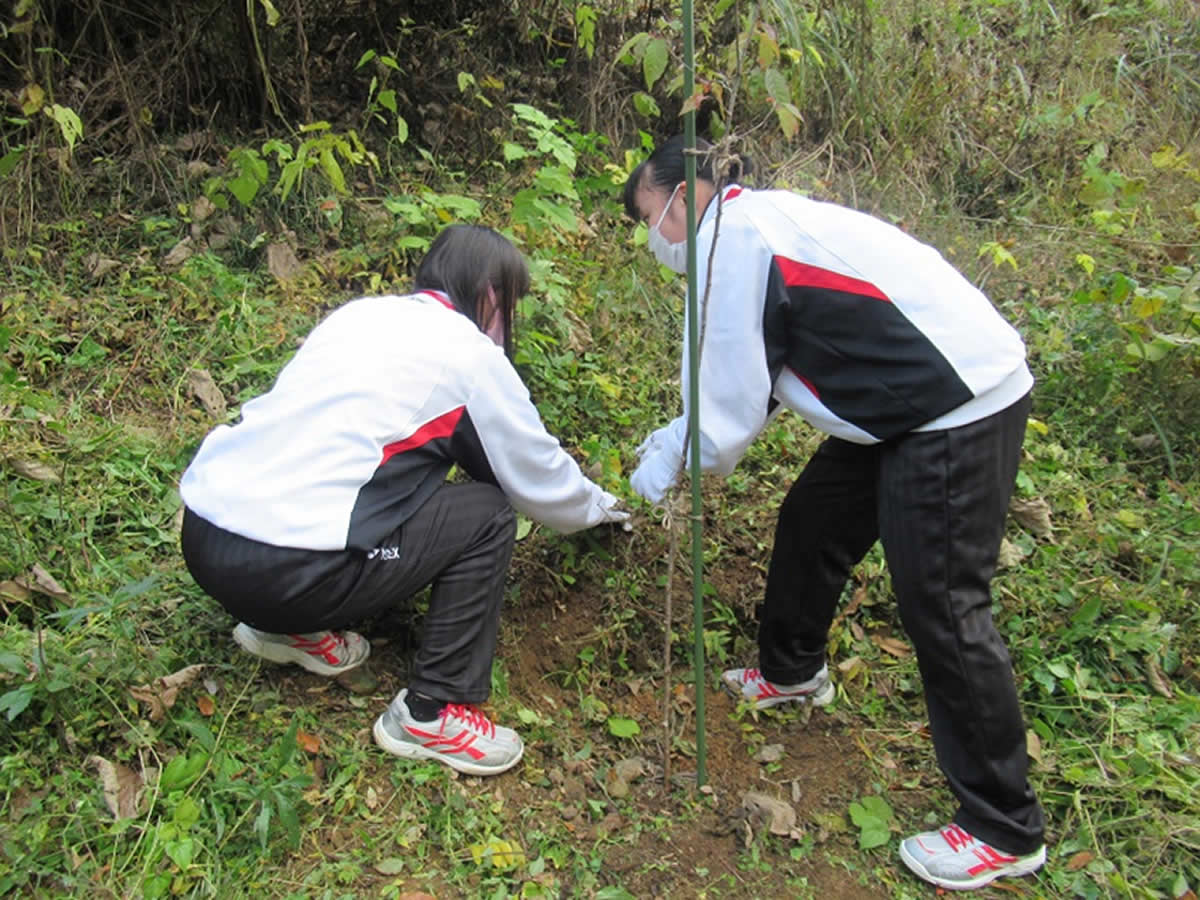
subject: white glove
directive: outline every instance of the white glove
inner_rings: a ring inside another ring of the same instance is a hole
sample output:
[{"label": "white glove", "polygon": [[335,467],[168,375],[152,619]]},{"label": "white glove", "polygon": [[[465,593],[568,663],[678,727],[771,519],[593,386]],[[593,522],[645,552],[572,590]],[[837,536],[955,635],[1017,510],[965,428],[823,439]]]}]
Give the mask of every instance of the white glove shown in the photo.
[{"label": "white glove", "polygon": [[665,426],[651,433],[636,450],[636,453],[640,463],[648,453],[660,449],[665,446],[670,438],[670,426]]},{"label": "white glove", "polygon": [[599,523],[621,523],[624,531],[631,531],[630,512],[619,508],[620,500],[609,492],[604,492],[598,504],[602,512],[603,516]]},{"label": "white glove", "polygon": [[630,484],[635,492],[652,503],[659,504],[667,492],[676,482],[682,462],[682,454],[678,450],[670,449],[666,445],[653,448],[643,457],[638,467],[630,477]]}]

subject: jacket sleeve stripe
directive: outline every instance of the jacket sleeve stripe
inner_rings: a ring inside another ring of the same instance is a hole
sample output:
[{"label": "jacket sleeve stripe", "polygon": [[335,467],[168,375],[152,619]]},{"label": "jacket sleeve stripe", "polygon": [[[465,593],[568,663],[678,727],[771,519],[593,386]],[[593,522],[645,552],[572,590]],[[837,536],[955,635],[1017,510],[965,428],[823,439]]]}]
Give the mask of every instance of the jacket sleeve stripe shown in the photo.
[{"label": "jacket sleeve stripe", "polygon": [[787,287],[808,287],[826,289],[863,296],[890,303],[890,298],[874,285],[868,282],[839,274],[819,267],[799,262],[776,254],[775,261],[784,278],[784,282]]},{"label": "jacket sleeve stripe", "polygon": [[385,445],[382,452],[381,467],[393,456],[422,446],[434,440],[451,436],[464,412],[465,406],[459,406],[428,422],[407,438]]}]

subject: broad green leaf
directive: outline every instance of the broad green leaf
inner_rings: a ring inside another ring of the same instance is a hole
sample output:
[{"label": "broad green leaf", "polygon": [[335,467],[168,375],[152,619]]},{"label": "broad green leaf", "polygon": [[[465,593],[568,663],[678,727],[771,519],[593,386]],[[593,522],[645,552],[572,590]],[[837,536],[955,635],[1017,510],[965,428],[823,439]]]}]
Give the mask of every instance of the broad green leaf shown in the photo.
[{"label": "broad green leaf", "polygon": [[320,165],[336,191],[343,194],[347,191],[344,174],[331,149],[323,148],[319,155]]},{"label": "broad green leaf", "polygon": [[537,108],[527,104],[519,103],[514,103],[513,106],[514,111],[518,118],[543,130],[548,130],[553,128],[554,122],[547,115]]},{"label": "broad green leaf", "polygon": [[34,694],[34,686],[30,684],[25,684],[0,696],[0,712],[4,712],[8,721],[13,721],[29,706]]},{"label": "broad green leaf", "polygon": [[1130,529],[1140,529],[1145,527],[1145,518],[1139,513],[1135,511],[1127,509],[1121,509],[1116,514],[1117,519],[1121,524]]},{"label": "broad green leaf", "polygon": [[375,58],[376,54],[376,50],[370,49],[362,54],[355,66],[356,71],[368,62]]},{"label": "broad green leaf", "polygon": [[661,111],[657,103],[652,96],[647,93],[639,91],[633,95],[633,103],[637,112],[644,117],[651,118],[656,118],[661,115]]},{"label": "broad green leaf", "polygon": [[791,104],[791,95],[790,86],[786,78],[780,70],[776,68],[766,69],[764,76],[764,85],[769,96],[774,100],[776,105]]},{"label": "broad green leaf", "polygon": [[525,148],[515,143],[505,141],[502,147],[502,150],[505,161],[508,162],[526,158],[529,154]]},{"label": "broad green leaf", "polygon": [[1078,253],[1075,258],[1075,262],[1090,276],[1094,275],[1095,267],[1095,261],[1093,257],[1085,253]]},{"label": "broad green leaf", "polygon": [[765,31],[759,32],[758,49],[758,64],[761,69],[768,70],[779,58],[780,52],[778,43]]},{"label": "broad green leaf", "polygon": [[859,801],[850,803],[849,810],[851,820],[860,828],[859,843],[861,848],[868,849],[886,844],[890,836],[889,824],[893,816],[892,808],[879,796],[868,796]]},{"label": "broad green leaf", "polygon": [[73,151],[75,144],[83,135],[83,126],[78,114],[72,109],[58,104],[54,104],[46,109],[47,114],[51,116],[58,125],[61,133],[69,148]]},{"label": "broad green leaf", "polygon": [[1133,312],[1140,318],[1145,319],[1155,315],[1161,310],[1165,302],[1165,297],[1159,291],[1138,291],[1132,302]]},{"label": "broad green leaf", "polygon": [[1149,343],[1131,343],[1126,346],[1126,355],[1132,358],[1149,362],[1159,362],[1167,356],[1171,349],[1169,344],[1153,341]]},{"label": "broad green leaf", "polygon": [[514,842],[498,838],[494,838],[484,843],[471,844],[468,848],[476,865],[489,865],[498,869],[510,869],[524,865],[526,860],[524,852],[520,845]]},{"label": "broad green leaf", "polygon": [[642,59],[643,69],[647,90],[651,90],[656,82],[660,79],[667,67],[669,54],[666,40],[662,38],[654,38],[647,45]]},{"label": "broad green leaf", "polygon": [[0,158],[0,178],[9,174],[17,165],[26,153],[26,147],[22,145],[10,151]]},{"label": "broad green leaf", "polygon": [[190,796],[184,796],[176,807],[173,818],[174,822],[180,829],[185,830],[193,826],[199,821],[201,814],[201,809],[198,803]]},{"label": "broad green leaf", "polygon": [[194,842],[191,838],[186,837],[166,843],[164,848],[167,855],[181,870],[185,870],[191,865],[194,855]]},{"label": "broad green leaf", "polygon": [[378,99],[380,105],[394,114],[397,113],[396,92],[390,89],[386,89],[379,92]]},{"label": "broad green leaf", "polygon": [[517,519],[517,524],[515,540],[520,541],[529,535],[532,529],[532,521],[519,513]]},{"label": "broad green leaf", "polygon": [[476,80],[472,74],[465,72],[459,72],[457,76],[457,85],[460,93],[465,93],[468,88],[476,85]]},{"label": "broad green leaf", "polygon": [[249,207],[253,201],[260,187],[259,182],[252,176],[244,173],[226,182],[228,189],[244,207]]},{"label": "broad green leaf", "polygon": [[409,134],[409,127],[407,121],[402,117],[397,115],[396,119],[397,133],[397,138],[401,144],[405,143],[407,141]]},{"label": "broad green leaf", "polygon": [[633,737],[640,734],[641,729],[637,722],[632,719],[617,716],[613,716],[608,718],[607,724],[610,732],[613,736],[625,739]]},{"label": "broad green leaf", "polygon": [[447,210],[456,214],[456,217],[465,220],[477,219],[482,215],[482,210],[478,201],[473,198],[455,194],[439,194],[429,191],[424,198],[435,210]]},{"label": "broad green leaf", "polygon": [[785,136],[790,139],[796,135],[799,129],[800,123],[800,118],[794,111],[794,107],[790,103],[786,104],[775,104],[775,111],[782,131]]},{"label": "broad green leaf", "polygon": [[634,35],[627,40],[618,51],[615,56],[618,61],[627,64],[631,64],[650,39],[650,35],[646,32],[641,32]]}]

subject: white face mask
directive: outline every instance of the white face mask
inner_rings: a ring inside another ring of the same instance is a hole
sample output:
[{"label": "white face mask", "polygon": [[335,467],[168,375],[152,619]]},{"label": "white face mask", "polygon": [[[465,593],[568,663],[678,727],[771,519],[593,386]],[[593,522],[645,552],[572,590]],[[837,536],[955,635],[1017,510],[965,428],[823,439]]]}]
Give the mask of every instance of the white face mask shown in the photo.
[{"label": "white face mask", "polygon": [[648,237],[648,243],[649,247],[659,262],[673,271],[680,274],[685,274],[687,270],[687,241],[672,243],[663,236],[660,230],[660,226],[681,185],[677,185],[671,194],[657,222],[649,228]]}]

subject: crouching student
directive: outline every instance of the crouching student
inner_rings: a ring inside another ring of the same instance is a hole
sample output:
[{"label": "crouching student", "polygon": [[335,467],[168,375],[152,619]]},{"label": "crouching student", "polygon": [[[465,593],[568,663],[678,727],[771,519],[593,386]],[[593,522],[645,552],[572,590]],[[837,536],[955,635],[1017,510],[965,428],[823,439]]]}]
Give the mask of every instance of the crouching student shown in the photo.
[{"label": "crouching student", "polygon": [[[506,572],[515,540],[515,509],[563,533],[628,518],[611,495],[592,482],[546,430],[510,360],[514,305],[529,289],[528,267],[517,249],[496,231],[479,226],[452,226],[441,232],[417,270],[413,294],[359,298],[333,311],[312,331],[269,391],[245,404],[239,423],[219,426],[208,435],[182,478],[184,559],[197,584],[239,621],[232,636],[245,651],[273,662],[293,663],[325,676],[351,670],[368,658],[369,643],[346,627],[384,612],[425,587],[433,585],[410,680],[373,725],[376,744],[399,757],[436,760],[467,774],[503,773],[522,759],[523,743],[514,730],[494,724],[476,706],[488,698]],[[468,483],[444,483],[453,465],[474,479]]]}]

